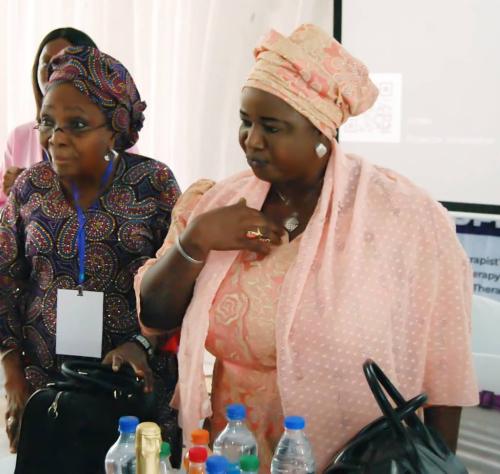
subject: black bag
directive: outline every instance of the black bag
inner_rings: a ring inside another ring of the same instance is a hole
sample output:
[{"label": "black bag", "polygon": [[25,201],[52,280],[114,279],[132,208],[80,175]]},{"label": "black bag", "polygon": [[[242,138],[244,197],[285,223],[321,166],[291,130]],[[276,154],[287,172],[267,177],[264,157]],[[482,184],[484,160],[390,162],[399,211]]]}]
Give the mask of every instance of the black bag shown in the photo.
[{"label": "black bag", "polygon": [[118,421],[120,416],[129,415],[137,416],[141,421],[155,421],[155,402],[153,394],[145,394],[143,390],[143,382],[137,378],[130,366],[123,366],[119,372],[113,372],[110,366],[103,365],[99,362],[83,361],[68,361],[63,364],[61,370],[66,380],[52,383],[34,393],[28,401],[22,419],[15,474],[104,474],[104,459],[109,448],[118,438]]},{"label": "black bag", "polygon": [[[408,401],[406,401],[378,366],[372,360],[367,360],[363,366],[364,373],[375,399],[384,415],[367,426],[354,437],[326,470],[325,474],[434,474],[442,473],[451,474],[467,474],[467,470],[454,454],[449,449],[436,432],[425,425],[415,412],[424,405],[427,400],[426,394],[421,394]],[[396,404],[396,408],[392,407],[383,389]]]}]

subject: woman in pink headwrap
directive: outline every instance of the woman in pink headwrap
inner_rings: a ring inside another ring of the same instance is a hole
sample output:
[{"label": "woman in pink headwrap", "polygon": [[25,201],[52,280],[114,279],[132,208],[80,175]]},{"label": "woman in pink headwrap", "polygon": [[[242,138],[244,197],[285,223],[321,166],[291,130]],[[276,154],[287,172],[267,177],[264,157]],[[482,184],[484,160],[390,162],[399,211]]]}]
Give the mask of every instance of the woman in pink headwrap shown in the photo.
[{"label": "woman in pink headwrap", "polygon": [[[456,443],[461,406],[478,403],[469,343],[471,287],[469,266],[444,209],[420,189],[401,176],[344,153],[335,139],[336,129],[351,116],[362,113],[372,105],[378,95],[365,67],[333,39],[314,25],[303,25],[287,38],[273,31],[255,52],[256,63],[242,91],[239,140],[251,170],[215,184],[205,180],[194,184],[179,200],[173,212],[173,222],[162,248],[138,273],[135,284],[141,321],[147,334],[157,334],[183,326],[179,355],[180,375],[173,404],[180,409],[180,422],[186,435],[204,418],[210,418],[213,437],[224,427],[224,405],[241,402],[247,406],[249,425],[257,437],[263,472],[268,472],[271,456],[282,431],[282,417],[295,414],[305,416],[319,472],[342,446],[367,423],[380,415],[362,374],[362,363],[369,357],[377,361],[408,398],[425,390],[430,398],[425,421],[439,430],[453,449]],[[203,355],[205,346],[216,358],[211,401],[203,381]]]}]

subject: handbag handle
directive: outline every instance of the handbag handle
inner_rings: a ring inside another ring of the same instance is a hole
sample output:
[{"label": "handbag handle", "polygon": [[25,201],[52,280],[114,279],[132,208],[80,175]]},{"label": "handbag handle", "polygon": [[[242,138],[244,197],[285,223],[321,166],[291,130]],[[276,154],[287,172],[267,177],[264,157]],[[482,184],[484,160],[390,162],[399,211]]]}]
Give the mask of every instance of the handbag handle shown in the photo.
[{"label": "handbag handle", "polygon": [[[376,401],[382,412],[397,435],[405,440],[405,444],[410,461],[413,466],[418,472],[420,463],[416,449],[410,437],[402,424],[403,417],[399,417],[396,410],[392,406],[383,390],[384,388],[389,397],[396,403],[399,412],[408,403],[377,364],[372,360],[368,358],[363,365],[363,369],[366,379]],[[423,424],[413,410],[413,414],[408,416],[411,425],[417,429]],[[427,401],[427,395],[423,393],[410,400],[420,407]]]},{"label": "handbag handle", "polygon": [[[389,379],[379,366],[372,360],[369,359],[363,365],[364,374],[372,392],[380,408],[386,417],[390,417],[394,410],[382,389],[382,386],[391,399],[395,402],[398,407],[401,407],[407,404],[406,400]],[[407,417],[410,422],[409,424],[416,428],[418,424],[422,424],[420,418],[414,413]],[[423,393],[415,397],[421,399],[421,405],[425,404],[427,400],[427,395]]]},{"label": "handbag handle", "polygon": [[67,361],[62,364],[61,371],[66,378],[90,389],[98,389],[115,395],[124,393],[129,394],[136,394],[142,392],[142,382],[138,380],[132,368],[123,365],[118,372],[113,371],[111,367],[95,361],[71,360],[73,361]]},{"label": "handbag handle", "polygon": [[[383,423],[379,422],[377,427],[374,429],[372,423],[359,432],[355,439],[349,445],[349,449],[353,449],[356,445],[362,445],[372,438],[378,433],[384,430],[389,425],[390,421],[385,418]],[[403,420],[420,408],[424,402],[420,394],[410,400],[402,407],[396,408],[395,413],[399,420]],[[336,456],[333,462],[334,465],[344,454],[344,450],[341,450]]]}]

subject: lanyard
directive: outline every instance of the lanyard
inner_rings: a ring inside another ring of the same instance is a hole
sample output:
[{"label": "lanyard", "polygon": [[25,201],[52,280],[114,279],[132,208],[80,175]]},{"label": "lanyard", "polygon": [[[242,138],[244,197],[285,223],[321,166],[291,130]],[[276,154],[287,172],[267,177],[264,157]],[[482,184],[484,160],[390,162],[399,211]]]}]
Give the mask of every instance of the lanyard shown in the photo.
[{"label": "lanyard", "polygon": [[[72,185],[73,196],[78,218],[77,243],[77,250],[79,266],[78,284],[81,292],[81,287],[85,279],[85,258],[86,248],[85,250],[86,242],[85,227],[86,219],[85,214],[79,203],[79,199],[80,195],[76,185]],[[106,184],[111,174],[113,167],[113,162],[110,161],[102,177],[101,182],[100,190],[102,190]],[[98,200],[98,196],[94,203],[89,208],[89,210],[94,208],[96,205]]]}]

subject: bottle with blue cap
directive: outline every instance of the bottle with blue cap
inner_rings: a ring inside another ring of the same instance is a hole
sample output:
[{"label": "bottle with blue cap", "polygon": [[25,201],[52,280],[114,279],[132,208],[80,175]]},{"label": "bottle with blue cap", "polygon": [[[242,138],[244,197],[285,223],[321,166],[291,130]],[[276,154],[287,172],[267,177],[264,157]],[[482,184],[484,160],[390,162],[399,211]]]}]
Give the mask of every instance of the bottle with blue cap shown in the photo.
[{"label": "bottle with blue cap", "polygon": [[227,426],[219,435],[214,442],[213,449],[214,454],[223,456],[227,459],[231,466],[236,466],[239,470],[239,461],[242,455],[257,455],[258,452],[256,439],[246,425],[246,409],[244,405],[240,404],[233,404],[226,407]]},{"label": "bottle with blue cap", "polygon": [[285,430],[281,438],[275,451],[271,466],[271,474],[315,474],[315,463],[311,447],[304,432],[305,424],[304,418],[297,416],[290,416],[285,418],[284,424]]},{"label": "bottle with blue cap", "polygon": [[230,463],[228,463],[226,474],[241,474],[241,471],[239,465]]},{"label": "bottle with blue cap", "polygon": [[139,418],[132,416],[124,416],[119,419],[119,425],[118,430],[120,434],[117,441],[110,448],[105,458],[105,470],[106,474],[135,474],[135,435],[136,429],[139,423]]},{"label": "bottle with blue cap", "polygon": [[227,474],[228,462],[225,457],[218,455],[212,455],[207,459],[206,464],[206,474]]}]

